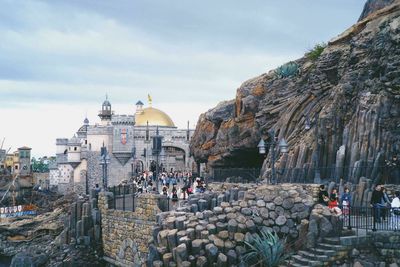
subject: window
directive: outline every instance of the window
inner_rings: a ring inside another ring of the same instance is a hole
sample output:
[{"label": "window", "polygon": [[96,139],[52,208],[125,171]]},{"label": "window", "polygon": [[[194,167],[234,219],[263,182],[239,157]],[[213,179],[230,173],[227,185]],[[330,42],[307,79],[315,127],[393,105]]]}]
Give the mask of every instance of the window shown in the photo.
[{"label": "window", "polygon": [[77,151],[77,147],[74,147],[74,151]]},{"label": "window", "polygon": [[87,140],[85,140],[85,144],[87,145]]},{"label": "window", "polygon": [[15,170],[18,170],[18,165],[15,165]]}]

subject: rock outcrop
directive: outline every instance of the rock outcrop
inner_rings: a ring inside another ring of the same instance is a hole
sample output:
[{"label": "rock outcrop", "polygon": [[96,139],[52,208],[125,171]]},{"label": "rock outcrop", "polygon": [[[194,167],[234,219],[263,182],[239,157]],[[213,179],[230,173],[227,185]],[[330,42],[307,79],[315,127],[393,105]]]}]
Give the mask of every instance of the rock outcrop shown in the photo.
[{"label": "rock outcrop", "polygon": [[360,22],[362,20],[374,12],[383,8],[389,5],[393,4],[394,0],[367,0],[361,15],[359,19]]},{"label": "rock outcrop", "polygon": [[[400,177],[398,168],[386,168],[387,164],[400,152],[400,1],[396,0],[393,4],[374,12],[329,42],[321,54],[313,57],[308,54],[281,69],[274,70],[244,82],[238,90],[234,100],[224,102],[200,116],[191,144],[191,151],[197,162],[207,162],[211,168],[236,166],[241,167],[261,166],[262,158],[258,155],[257,145],[261,137],[266,140],[270,140],[269,131],[274,128],[278,140],[283,138],[288,142],[289,152],[278,156],[276,167],[279,171],[279,179],[293,181],[312,177],[316,166],[321,168],[321,178],[342,178],[357,183],[360,177],[365,176],[374,182],[381,180],[396,182],[395,177]],[[262,175],[267,178],[271,165],[269,156],[263,162]],[[294,68],[294,71],[282,72],[286,69]],[[307,123],[311,127],[307,131]]]}]

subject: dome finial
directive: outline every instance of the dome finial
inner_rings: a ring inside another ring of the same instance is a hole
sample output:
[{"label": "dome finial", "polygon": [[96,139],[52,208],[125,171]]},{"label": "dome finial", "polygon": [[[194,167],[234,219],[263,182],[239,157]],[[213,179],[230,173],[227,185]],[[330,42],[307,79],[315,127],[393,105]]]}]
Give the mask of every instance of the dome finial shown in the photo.
[{"label": "dome finial", "polygon": [[152,98],[150,94],[148,94],[148,99],[149,105],[151,108],[152,104]]}]

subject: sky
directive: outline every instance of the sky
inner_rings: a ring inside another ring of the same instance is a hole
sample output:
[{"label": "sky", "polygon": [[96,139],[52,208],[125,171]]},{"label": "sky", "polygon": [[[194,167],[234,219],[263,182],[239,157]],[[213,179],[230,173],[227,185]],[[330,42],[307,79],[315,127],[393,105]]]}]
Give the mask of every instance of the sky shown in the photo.
[{"label": "sky", "polygon": [[245,81],[300,57],[317,43],[326,42],[339,34],[356,22],[362,10],[365,0],[252,0],[248,1],[230,0],[175,1],[167,0],[95,0],[55,0],[41,1],[19,0],[0,0],[0,111],[2,122],[0,126],[0,143],[5,136],[4,148],[14,150],[25,145],[33,148],[32,153],[35,157],[55,155],[55,139],[59,137],[72,137],[87,116],[92,125],[99,121],[97,114],[107,93],[113,109],[118,114],[134,114],[136,101],[141,100],[147,105],[147,94],[153,97],[153,107],[159,108],[168,113],[178,127],[185,128],[188,120],[194,128],[200,114],[214,107],[221,101],[233,99],[237,88]]}]

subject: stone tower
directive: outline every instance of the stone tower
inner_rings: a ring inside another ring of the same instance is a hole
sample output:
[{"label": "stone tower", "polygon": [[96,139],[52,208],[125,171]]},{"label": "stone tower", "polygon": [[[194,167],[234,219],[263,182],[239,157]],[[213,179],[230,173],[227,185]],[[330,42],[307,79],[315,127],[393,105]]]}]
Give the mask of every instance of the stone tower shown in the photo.
[{"label": "stone tower", "polygon": [[30,165],[31,159],[31,148],[27,147],[20,147],[22,148],[18,148],[19,156],[20,175],[23,176],[29,175],[31,172],[31,163]]}]

